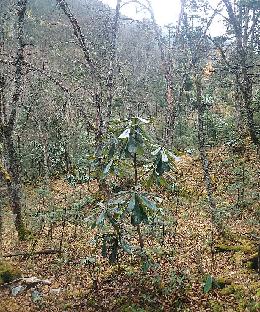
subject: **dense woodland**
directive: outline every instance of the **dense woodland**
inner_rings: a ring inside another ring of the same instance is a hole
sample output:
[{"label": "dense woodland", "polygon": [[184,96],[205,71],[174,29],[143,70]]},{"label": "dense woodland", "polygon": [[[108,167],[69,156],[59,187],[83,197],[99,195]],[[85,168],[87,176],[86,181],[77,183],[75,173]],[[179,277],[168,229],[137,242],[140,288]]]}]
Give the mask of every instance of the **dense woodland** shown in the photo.
[{"label": "dense woodland", "polygon": [[[178,20],[164,27],[158,25],[150,0],[118,0],[115,10],[97,0],[0,0],[0,311],[107,311],[130,312],[188,311],[239,312],[260,310],[260,199],[259,160],[260,132],[259,49],[260,9],[258,0],[221,0],[217,3],[205,0],[182,0]],[[122,14],[122,7],[134,5],[146,15],[141,21]],[[221,21],[225,34],[212,36],[215,20]]]}]

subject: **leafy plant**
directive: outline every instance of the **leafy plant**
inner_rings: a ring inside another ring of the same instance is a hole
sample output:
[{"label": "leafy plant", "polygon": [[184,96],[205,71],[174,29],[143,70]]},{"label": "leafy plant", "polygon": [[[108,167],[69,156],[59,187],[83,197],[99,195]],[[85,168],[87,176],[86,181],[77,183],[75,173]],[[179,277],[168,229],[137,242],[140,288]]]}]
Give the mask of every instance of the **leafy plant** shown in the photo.
[{"label": "leafy plant", "polygon": [[[143,190],[144,186],[150,188],[153,184],[162,187],[169,186],[163,176],[167,172],[171,170],[173,161],[176,156],[153,142],[152,138],[148,135],[145,129],[149,124],[149,121],[139,117],[135,117],[127,121],[122,121],[124,127],[116,139],[115,133],[119,133],[119,129],[112,131],[111,136],[104,145],[105,148],[102,156],[103,170],[100,175],[100,179],[104,181],[113,182],[113,187],[106,190],[109,194],[109,199],[99,203],[102,210],[92,227],[97,227],[104,230],[102,248],[102,254],[109,258],[110,262],[115,262],[120,248],[127,252],[133,252],[134,248],[127,242],[130,240],[131,232],[130,228],[134,227],[137,231],[139,246],[142,251],[144,247],[144,239],[141,231],[141,227],[152,223],[158,215],[162,217],[162,209],[157,206],[154,200],[155,194],[147,192]],[[124,181],[128,181],[128,189],[123,191],[121,186]]]}]

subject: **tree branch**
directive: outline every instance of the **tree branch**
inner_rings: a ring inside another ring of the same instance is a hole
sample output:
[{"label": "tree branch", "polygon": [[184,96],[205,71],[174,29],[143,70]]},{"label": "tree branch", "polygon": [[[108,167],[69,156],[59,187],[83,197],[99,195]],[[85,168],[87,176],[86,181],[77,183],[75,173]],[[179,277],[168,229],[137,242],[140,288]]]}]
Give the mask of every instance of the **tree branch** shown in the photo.
[{"label": "tree branch", "polygon": [[90,69],[92,74],[96,74],[97,76],[96,69],[96,68],[90,56],[90,51],[88,46],[87,46],[85,38],[80,26],[79,25],[77,20],[71,11],[69,6],[65,0],[56,0],[58,5],[63,11],[69,20],[73,28],[74,34],[77,39],[82,50],[84,55],[85,60]]}]

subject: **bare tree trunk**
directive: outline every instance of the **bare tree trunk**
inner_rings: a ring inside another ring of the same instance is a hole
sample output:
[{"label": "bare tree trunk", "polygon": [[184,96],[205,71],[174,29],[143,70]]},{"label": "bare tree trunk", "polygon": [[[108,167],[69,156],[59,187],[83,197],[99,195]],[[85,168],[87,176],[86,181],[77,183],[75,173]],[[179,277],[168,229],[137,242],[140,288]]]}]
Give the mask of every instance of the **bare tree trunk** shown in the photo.
[{"label": "bare tree trunk", "polygon": [[0,262],[2,257],[3,241],[3,205],[1,195],[0,196]]},{"label": "bare tree trunk", "polygon": [[25,229],[22,218],[21,190],[20,179],[20,169],[19,162],[15,146],[12,135],[9,131],[4,131],[4,147],[6,156],[6,160],[8,168],[8,172],[11,178],[7,183],[8,191],[11,205],[14,216],[14,221],[15,225],[18,235],[21,240],[25,238]]},{"label": "bare tree trunk", "polygon": [[50,181],[50,175],[48,161],[49,157],[48,148],[48,138],[47,134],[45,134],[43,129],[42,128],[41,122],[39,119],[38,123],[39,135],[41,137],[39,137],[43,150],[43,161],[44,177],[45,187],[49,187]]},{"label": "bare tree trunk", "polygon": [[[5,112],[4,101],[5,101],[4,96],[5,81],[4,76],[1,71],[0,76],[0,144],[3,143],[3,129]],[[2,196],[3,196],[1,189],[1,182],[5,180],[4,171],[4,169],[1,164],[2,156],[0,152],[0,262],[2,257],[3,237],[3,205],[2,200],[3,200]],[[3,38],[3,30],[1,29],[0,37],[2,35]],[[0,40],[0,45],[3,47],[4,44]],[[3,42],[5,41],[1,38]]]},{"label": "bare tree trunk", "polygon": [[[169,43],[168,50],[168,54],[165,50],[163,43],[163,39],[159,28],[156,22],[155,16],[153,10],[150,0],[146,0],[147,4],[147,7],[144,7],[149,11],[153,25],[160,53],[161,60],[162,64],[163,72],[166,84],[165,98],[167,103],[167,106],[165,120],[166,125],[164,133],[166,141],[171,145],[173,141],[174,130],[176,122],[177,112],[177,100],[174,94],[175,90],[173,78],[172,59],[170,52],[172,48]],[[181,23],[183,18],[185,3],[186,5],[186,0],[181,0],[181,10],[179,16],[178,23],[175,35],[176,35],[176,41],[178,41],[179,37]],[[140,0],[136,0],[137,4]]]},{"label": "bare tree trunk", "polygon": [[[250,34],[254,33],[255,29],[257,26],[257,16],[256,20],[252,20],[249,28],[249,12],[245,13],[246,23],[243,28],[239,20],[243,18],[243,12],[236,13],[235,10],[236,7],[233,8],[230,0],[223,0],[229,17],[229,21],[234,31],[236,42],[236,50],[238,63],[237,64],[240,71],[237,75],[237,83],[239,87],[241,93],[246,114],[247,124],[248,129],[252,142],[258,146],[260,146],[260,141],[257,132],[253,116],[252,101],[252,79],[249,72],[249,67],[247,63],[248,59],[248,55],[247,53]],[[238,7],[240,4],[235,3]]]},{"label": "bare tree trunk", "polygon": [[255,145],[260,146],[259,136],[258,138],[257,133],[257,132],[254,120],[253,111],[252,106],[251,108],[252,102],[252,83],[251,79],[246,71],[247,71],[246,67],[244,65],[243,67],[243,80],[240,84],[240,87],[244,103],[244,105],[246,113],[248,130],[252,141]]},{"label": "bare tree trunk", "polygon": [[115,66],[117,47],[117,40],[119,25],[121,4],[122,0],[117,0],[115,15],[112,28],[111,49],[111,54],[109,71],[107,81],[108,92],[107,107],[107,118],[106,123],[109,123],[109,121],[111,117],[112,112],[113,92],[114,86],[115,70]]},{"label": "bare tree trunk", "polygon": [[[13,133],[16,120],[18,103],[20,99],[22,91],[22,80],[23,74],[22,70],[24,58],[24,23],[27,4],[27,0],[17,0],[17,13],[18,17],[17,26],[17,32],[18,48],[16,56],[14,83],[14,91],[11,104],[11,113],[7,121],[6,113],[3,113],[2,126],[2,132],[4,143],[4,148],[5,156],[8,167],[8,172],[10,175],[10,179],[7,184],[8,188],[8,191],[14,217],[15,226],[20,240],[25,238],[25,230],[22,218],[21,190],[20,181],[20,176],[19,159],[17,154],[13,137]],[[5,107],[5,103],[3,103],[3,107]]]},{"label": "bare tree trunk", "polygon": [[[135,153],[133,158],[134,174],[134,182],[136,188],[138,184],[138,173],[137,158],[137,154]],[[144,240],[141,229],[141,225],[139,224],[137,225],[136,225],[138,237],[139,245],[142,252],[144,248]],[[136,139],[136,120],[135,118],[135,124],[134,129],[135,141]]]},{"label": "bare tree trunk", "polygon": [[214,249],[214,245],[215,233],[214,232],[216,220],[215,218],[216,204],[213,192],[213,185],[212,180],[210,174],[208,157],[207,157],[205,145],[205,137],[204,118],[205,108],[202,97],[202,90],[201,77],[197,76],[195,82],[197,107],[198,119],[198,139],[199,149],[201,161],[204,177],[204,181],[206,188],[209,206],[209,212],[211,219],[211,241],[210,245],[212,261],[211,264],[211,268],[212,272],[214,271],[215,263]]},{"label": "bare tree trunk", "polygon": [[94,65],[93,61],[90,56],[90,51],[88,46],[87,45],[84,35],[80,26],[77,20],[71,11],[69,6],[65,0],[56,0],[57,3],[69,20],[73,29],[75,37],[76,37],[80,46],[82,51],[83,51],[85,61],[87,66],[89,67],[92,74],[96,73],[95,65]]},{"label": "bare tree trunk", "polygon": [[[83,53],[86,67],[90,70],[91,77],[94,82],[95,80],[98,85],[102,81],[97,69],[96,65],[94,61],[91,57],[90,49],[87,43],[81,27],[77,19],[74,15],[69,6],[66,0],[56,0],[57,4],[62,10],[65,15],[68,19],[71,25],[74,34]],[[96,135],[97,139],[100,140],[104,128],[104,124],[102,114],[102,99],[100,90],[98,90],[98,87],[95,87],[94,95],[93,96],[96,109],[96,122],[97,126]]]},{"label": "bare tree trunk", "polygon": [[236,76],[235,95],[235,100],[236,118],[236,126],[240,136],[242,137],[246,132],[245,123],[244,125],[243,118],[244,112],[243,101],[240,90],[239,85],[239,78],[237,74]]},{"label": "bare tree trunk", "polygon": [[197,102],[198,118],[198,140],[200,156],[204,175],[204,182],[206,187],[208,200],[211,214],[213,214],[216,208],[216,205],[213,193],[213,185],[209,170],[209,163],[206,152],[205,145],[205,133],[203,115],[204,117],[205,109],[204,104],[202,100],[202,91],[201,78],[197,77],[195,82],[196,86],[196,98]]},{"label": "bare tree trunk", "polygon": [[6,190],[4,186],[3,188],[1,183],[3,182],[7,185],[10,181],[10,176],[3,164],[2,164],[0,160],[0,262],[1,260],[2,255],[3,239],[3,221],[4,221],[3,217],[4,211],[3,212],[4,203],[4,199],[6,195]]},{"label": "bare tree trunk", "polygon": [[163,72],[166,84],[165,98],[167,103],[166,118],[165,138],[170,142],[172,141],[172,133],[174,129],[175,125],[176,113],[176,108],[174,96],[174,87],[172,71],[172,61],[167,53],[166,55],[165,49],[163,45],[163,39],[156,21],[153,10],[152,6],[149,0],[147,0],[148,6],[147,8],[150,14],[154,30],[160,53],[161,60],[162,64]]}]

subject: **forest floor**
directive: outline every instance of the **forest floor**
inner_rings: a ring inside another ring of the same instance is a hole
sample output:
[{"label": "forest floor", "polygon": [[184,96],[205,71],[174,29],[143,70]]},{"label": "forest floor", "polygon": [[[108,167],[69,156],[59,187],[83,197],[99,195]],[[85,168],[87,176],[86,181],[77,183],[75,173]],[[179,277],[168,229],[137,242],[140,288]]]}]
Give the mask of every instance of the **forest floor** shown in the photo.
[{"label": "forest floor", "polygon": [[[211,216],[208,212],[206,195],[198,157],[183,156],[181,161],[176,164],[176,176],[181,189],[177,196],[162,191],[163,206],[167,216],[167,222],[163,230],[159,227],[146,229],[142,226],[145,242],[146,259],[132,253],[119,252],[118,262],[112,264],[101,256],[101,252],[96,243],[98,235],[97,229],[64,219],[53,221],[51,227],[41,214],[50,204],[65,212],[67,207],[66,203],[73,203],[78,198],[97,196],[98,188],[96,182],[71,188],[66,181],[60,179],[51,181],[51,195],[46,199],[38,188],[30,186],[26,187],[26,218],[31,221],[29,225],[33,230],[25,242],[18,242],[13,226],[12,216],[6,207],[4,221],[3,256],[21,252],[26,255],[5,257],[5,261],[21,273],[21,277],[0,286],[0,312],[29,311],[116,311],[120,312],[179,311],[228,311],[232,312],[260,311],[260,280],[256,269],[252,268],[256,263],[248,261],[256,255],[260,236],[259,221],[260,216],[259,197],[259,166],[256,155],[251,151],[245,151],[242,156],[230,156],[230,152],[220,149],[211,153],[212,164],[211,173],[216,186],[215,195],[219,213],[213,225]],[[61,248],[62,253],[36,255],[34,251],[38,251]],[[91,201],[84,206],[86,225],[89,216],[93,214]],[[243,188],[243,203],[241,197],[241,188]]]}]

